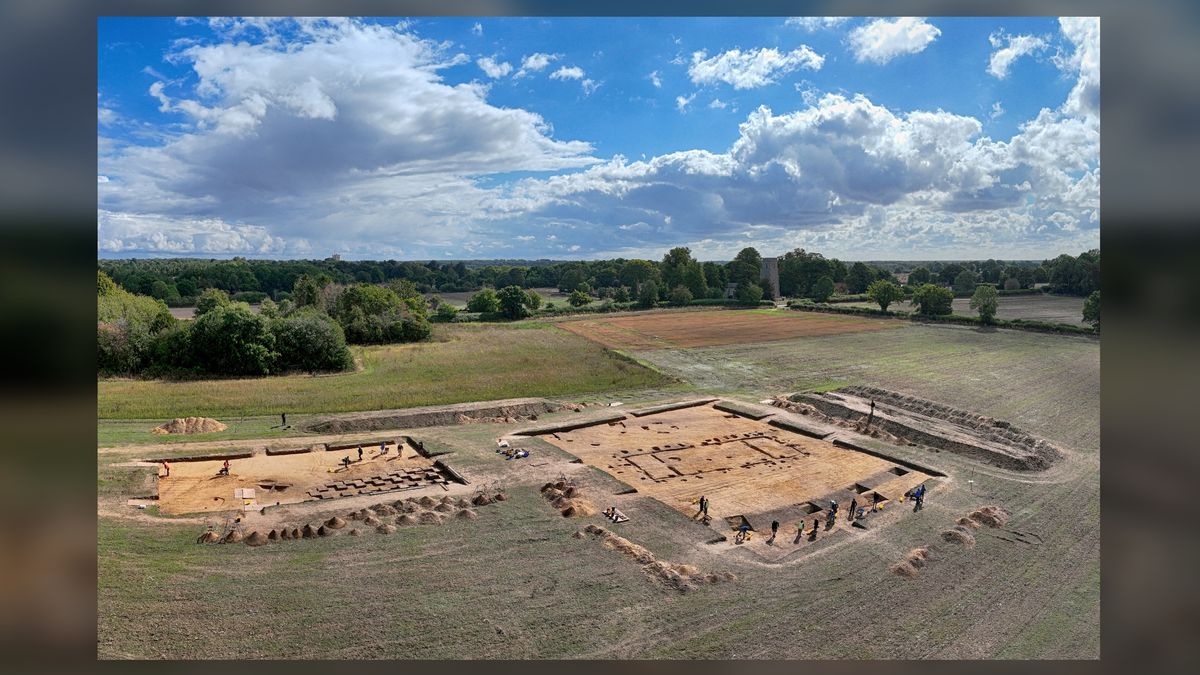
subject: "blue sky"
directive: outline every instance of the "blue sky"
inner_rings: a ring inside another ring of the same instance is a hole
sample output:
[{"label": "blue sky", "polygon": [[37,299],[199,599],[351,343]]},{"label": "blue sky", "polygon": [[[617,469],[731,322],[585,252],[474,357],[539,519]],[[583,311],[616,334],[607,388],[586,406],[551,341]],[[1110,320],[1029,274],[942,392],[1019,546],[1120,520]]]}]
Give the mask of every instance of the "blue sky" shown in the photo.
[{"label": "blue sky", "polygon": [[104,18],[98,24],[98,254],[103,257],[200,255],[204,256],[394,258],[527,258],[658,257],[671,246],[687,245],[702,259],[726,259],[748,244],[770,255],[801,247],[845,259],[1040,258],[1099,246],[1099,21],[1094,19],[1016,18],[449,18],[304,20]]}]

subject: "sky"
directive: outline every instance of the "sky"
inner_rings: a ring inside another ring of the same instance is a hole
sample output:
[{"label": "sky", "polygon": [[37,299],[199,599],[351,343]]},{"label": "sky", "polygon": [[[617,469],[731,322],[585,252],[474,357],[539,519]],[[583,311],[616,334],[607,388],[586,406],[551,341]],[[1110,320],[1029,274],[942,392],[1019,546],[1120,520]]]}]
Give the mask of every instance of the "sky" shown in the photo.
[{"label": "sky", "polygon": [[97,237],[99,257],[209,257],[391,259],[581,259],[660,256],[671,247],[686,246],[701,260],[727,260],[748,245],[771,257],[799,247],[845,260],[1044,259],[1100,247],[1099,18],[778,17],[738,18],[383,18],[275,19],[121,18],[98,22]]}]

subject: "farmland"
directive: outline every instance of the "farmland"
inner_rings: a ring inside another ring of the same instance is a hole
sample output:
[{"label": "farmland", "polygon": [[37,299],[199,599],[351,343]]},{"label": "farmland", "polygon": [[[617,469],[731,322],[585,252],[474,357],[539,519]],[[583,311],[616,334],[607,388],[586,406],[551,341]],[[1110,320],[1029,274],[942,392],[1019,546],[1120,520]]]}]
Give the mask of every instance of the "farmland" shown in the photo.
[{"label": "farmland", "polygon": [[[529,321],[500,328],[456,327],[408,361],[396,357],[415,347],[363,349],[364,372],[332,377],[217,382],[214,388],[246,386],[222,397],[201,383],[182,383],[188,394],[168,400],[160,389],[127,394],[128,384],[166,388],[166,383],[100,382],[100,410],[116,411],[132,400],[146,418],[190,413],[197,402],[239,410],[288,402],[311,412],[396,407],[399,395],[414,405],[515,390],[494,383],[515,379],[523,392],[556,390],[562,399],[637,390],[642,398],[670,401],[697,393],[751,402],[782,393],[868,383],[1008,420],[1063,447],[1067,459],[1048,472],[1016,475],[949,453],[913,448],[889,449],[900,459],[931,463],[948,475],[920,514],[899,508],[868,533],[785,547],[760,559],[764,546],[705,545],[714,532],[651,494],[620,494],[623,483],[539,437],[518,441],[532,456],[511,462],[495,452],[495,441],[521,425],[495,423],[425,428],[407,432],[442,450],[474,483],[501,484],[509,499],[478,509],[478,519],[402,528],[391,535],[336,536],[261,546],[198,546],[193,540],[212,518],[131,513],[124,500],[153,488],[154,468],[125,466],[150,452],[140,446],[110,447],[99,454],[98,654],[106,658],[1096,658],[1099,654],[1099,339],[852,317],[879,327],[692,347],[669,343],[627,346],[629,356],[662,372],[611,365],[598,372],[597,360],[631,364],[576,334]],[[599,505],[617,504],[632,521],[609,527],[664,559],[735,574],[736,580],[682,592],[656,584],[628,556],[572,534],[601,517],[564,518],[537,493],[542,484],[565,474]],[[971,548],[942,542],[939,533],[984,504],[998,504],[1012,515],[1005,527],[976,529]],[[699,312],[664,312],[636,316],[642,333],[679,336]],[[358,496],[351,506],[285,504],[270,522],[316,522],[370,499]],[[888,567],[916,546],[931,549],[931,559],[912,580],[898,577]],[[297,381],[367,379],[345,395],[297,385]],[[515,351],[529,358],[510,358],[488,377],[472,376],[469,365]],[[196,439],[174,452],[222,451],[231,442]],[[772,313],[727,312],[742,321],[772,327]],[[586,413],[553,413],[538,424],[568,423]],[[282,435],[271,444],[302,444],[319,438]],[[438,364],[451,368],[444,377],[413,371]],[[558,370],[530,376],[543,363]]]},{"label": "farmland", "polygon": [[[1084,299],[1080,297],[1043,294],[1034,295],[1002,296],[998,298],[997,318],[1007,320],[1019,319],[1069,324],[1083,326],[1082,311]],[[955,298],[952,304],[953,314],[976,317],[976,312],[969,307],[970,298]],[[840,306],[878,309],[878,305],[871,302],[839,303]],[[913,308],[904,302],[894,304],[888,309],[908,311]]]}]

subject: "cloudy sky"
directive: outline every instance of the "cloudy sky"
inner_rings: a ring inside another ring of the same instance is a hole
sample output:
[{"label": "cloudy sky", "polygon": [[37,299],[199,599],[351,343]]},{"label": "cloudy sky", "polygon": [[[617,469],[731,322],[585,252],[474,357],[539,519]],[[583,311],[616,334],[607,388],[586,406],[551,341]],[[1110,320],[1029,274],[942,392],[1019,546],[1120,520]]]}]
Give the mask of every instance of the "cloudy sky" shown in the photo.
[{"label": "cloudy sky", "polygon": [[1072,18],[935,18],[569,19],[483,18],[312,20],[113,18],[99,20],[97,218],[100,257],[172,256],[405,259],[659,257],[671,246],[688,245],[700,259],[727,259],[748,244],[771,256],[800,246],[844,259],[1044,258],[1099,247],[1099,20]]}]

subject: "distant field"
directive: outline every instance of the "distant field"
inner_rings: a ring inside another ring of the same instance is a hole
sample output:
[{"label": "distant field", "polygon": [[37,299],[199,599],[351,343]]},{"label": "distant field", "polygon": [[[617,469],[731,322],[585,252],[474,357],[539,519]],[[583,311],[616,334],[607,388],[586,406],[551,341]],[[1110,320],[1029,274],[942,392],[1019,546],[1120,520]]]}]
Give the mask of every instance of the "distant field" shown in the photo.
[{"label": "distant field", "polygon": [[653,387],[668,383],[666,378],[599,345],[548,324],[526,322],[507,326],[436,325],[434,342],[354,348],[363,368],[358,372],[319,376],[297,375],[279,377],[182,381],[112,379],[98,381],[98,418],[151,419],[184,416],[241,416],[354,411],[395,408],[530,396],[552,396]]},{"label": "distant field", "polygon": [[[1048,295],[1003,296],[998,299],[997,318],[1009,320],[1017,319],[1034,320],[1083,326],[1082,313],[1084,298],[1069,296]],[[955,298],[952,305],[953,313],[966,316],[977,316],[977,312],[969,308],[970,298]],[[878,304],[870,302],[839,303],[839,306],[860,307],[878,309]],[[911,310],[912,308],[906,301],[893,305],[888,309]]]},{"label": "distant field", "polygon": [[901,326],[896,321],[812,313],[717,310],[713,311],[679,311],[646,313],[613,317],[566,321],[559,324],[562,328],[612,348],[627,349],[686,348],[775,341],[801,337],[883,330]]},{"label": "distant field", "polygon": [[[434,293],[426,294],[428,297],[436,295],[443,301],[459,308],[464,308],[471,296],[478,291],[472,291],[470,292],[462,292]],[[558,304],[565,303],[569,295],[560,291],[556,288],[536,288],[531,290],[535,291],[542,297],[544,302],[554,302]]]}]

